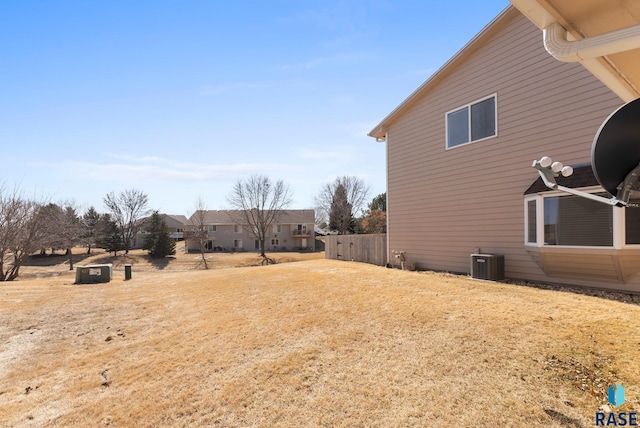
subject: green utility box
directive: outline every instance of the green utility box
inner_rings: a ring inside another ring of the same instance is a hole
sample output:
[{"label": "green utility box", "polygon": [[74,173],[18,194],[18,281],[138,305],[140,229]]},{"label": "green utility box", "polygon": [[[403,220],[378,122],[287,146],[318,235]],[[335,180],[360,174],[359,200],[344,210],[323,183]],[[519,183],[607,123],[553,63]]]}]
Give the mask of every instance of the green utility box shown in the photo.
[{"label": "green utility box", "polygon": [[75,283],[78,284],[106,283],[111,281],[112,275],[112,264],[98,264],[100,265],[77,266],[76,269],[76,278]]}]

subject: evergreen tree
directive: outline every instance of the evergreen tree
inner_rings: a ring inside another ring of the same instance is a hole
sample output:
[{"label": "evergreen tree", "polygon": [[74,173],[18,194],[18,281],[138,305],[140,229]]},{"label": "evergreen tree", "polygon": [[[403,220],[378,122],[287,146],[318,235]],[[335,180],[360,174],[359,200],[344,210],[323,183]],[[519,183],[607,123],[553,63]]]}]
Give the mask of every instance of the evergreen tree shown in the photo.
[{"label": "evergreen tree", "polygon": [[386,199],[386,192],[380,194],[373,198],[372,202],[368,205],[368,209],[371,211],[377,210],[376,211],[386,212],[386,204],[387,206]]},{"label": "evergreen tree", "polygon": [[343,185],[338,185],[334,193],[330,209],[329,218],[329,226],[331,230],[336,230],[340,234],[346,234],[350,232],[353,233],[355,229],[355,220],[352,211],[352,205],[348,201],[346,189]]},{"label": "evergreen tree", "polygon": [[164,218],[155,210],[152,215],[148,226],[146,230],[147,234],[142,248],[148,250],[149,255],[155,258],[161,258],[175,254],[175,242],[171,237]]},{"label": "evergreen tree", "polygon": [[109,252],[114,252],[114,255],[117,255],[117,251],[125,249],[121,237],[120,230],[116,222],[112,220],[110,214],[104,214],[100,216],[98,224],[98,229],[96,233],[96,246],[106,250]]},{"label": "evergreen tree", "polygon": [[92,205],[84,214],[82,218],[82,239],[83,243],[87,246],[87,254],[90,254],[92,246],[95,246],[99,237],[99,229],[100,215]]},{"label": "evergreen tree", "polygon": [[386,192],[376,196],[368,206],[368,210],[360,220],[360,223],[363,233],[372,233],[376,234],[381,233],[386,233]]},{"label": "evergreen tree", "polygon": [[325,184],[322,188],[319,194],[315,199],[316,205],[316,224],[328,223],[335,195],[338,187],[344,187],[339,191],[345,193],[347,202],[351,205],[350,210],[352,217],[356,216],[362,209],[369,191],[363,180],[353,176],[343,176],[336,178],[333,182]]}]

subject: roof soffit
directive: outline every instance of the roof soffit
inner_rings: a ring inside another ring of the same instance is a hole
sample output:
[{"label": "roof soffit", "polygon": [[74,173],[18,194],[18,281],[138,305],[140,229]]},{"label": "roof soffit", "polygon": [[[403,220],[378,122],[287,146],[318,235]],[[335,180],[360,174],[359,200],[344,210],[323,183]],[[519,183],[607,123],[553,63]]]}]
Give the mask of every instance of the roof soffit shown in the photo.
[{"label": "roof soffit", "polygon": [[[555,21],[564,27],[573,39],[577,40],[640,24],[640,2],[632,0],[510,0],[525,16],[541,29],[546,27]],[[625,101],[629,101],[640,96],[640,48],[628,51],[583,61],[582,65],[586,68]]]}]

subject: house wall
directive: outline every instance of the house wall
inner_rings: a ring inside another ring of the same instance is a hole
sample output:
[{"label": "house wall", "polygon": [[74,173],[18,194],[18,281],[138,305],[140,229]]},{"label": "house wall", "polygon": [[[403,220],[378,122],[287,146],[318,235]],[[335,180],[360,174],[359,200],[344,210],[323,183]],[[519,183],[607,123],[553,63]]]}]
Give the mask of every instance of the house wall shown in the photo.
[{"label": "house wall", "polygon": [[[314,233],[314,225],[312,221],[311,223],[281,224],[281,232],[279,233],[274,232],[273,225],[269,232],[266,246],[268,251],[274,251],[280,249],[289,251],[303,249],[300,247],[303,247],[314,249],[314,242],[315,238]],[[298,224],[302,224],[306,225],[307,235],[294,235],[294,231],[296,231]],[[271,246],[271,240],[272,238],[280,240],[277,246]],[[303,245],[305,240],[306,238],[306,245]]]},{"label": "house wall", "polygon": [[230,250],[234,248],[234,240],[242,240],[242,245],[241,249],[248,250],[254,250],[254,238],[249,233],[249,232],[242,228],[239,232],[234,232],[234,225],[217,225],[215,232],[209,232],[209,236],[213,241],[213,246],[219,246],[226,250]]},{"label": "house wall", "polygon": [[[223,225],[217,224],[215,232],[209,232],[209,236],[213,241],[213,246],[220,247],[225,251],[229,251],[233,249],[233,244],[234,240],[242,240],[242,249],[245,251],[257,251],[255,247],[255,237],[243,228],[240,233],[234,232],[234,226],[230,224]],[[265,251],[291,251],[300,249],[302,242],[300,237],[291,235],[293,230],[298,224],[281,224],[281,233],[273,232],[273,224],[267,235],[265,246]],[[313,249],[314,247],[314,241],[313,222],[309,223],[305,223],[310,233],[307,238],[307,247]],[[199,251],[199,244],[195,241],[191,240],[187,240],[187,251]],[[278,239],[278,245],[271,245],[271,238]]]},{"label": "house wall", "polygon": [[[161,214],[167,226],[168,231],[172,239],[183,240],[183,235],[184,223],[181,222],[165,214]],[[137,233],[134,239],[132,244],[133,248],[142,248],[146,235],[146,226]],[[150,217],[148,217],[146,221],[150,221]],[[177,232],[179,228],[180,232]]]},{"label": "house wall", "polygon": [[184,223],[177,220],[167,215],[164,215],[164,219],[167,225],[168,230],[172,238],[179,240],[182,240],[183,238]]},{"label": "house wall", "polygon": [[[423,97],[417,97],[387,128],[389,251],[405,250],[407,261],[413,261],[420,268],[468,273],[470,269],[470,254],[479,252],[505,255],[506,277],[604,287],[640,290],[640,281],[636,277],[626,284],[612,282],[547,277],[524,246],[524,216],[523,193],[539,175],[531,166],[532,161],[546,155],[567,164],[589,162],[592,142],[601,122],[623,102],[581,66],[557,61],[544,50],[540,31],[517,11],[511,10],[488,40],[473,44],[465,53],[464,62],[439,75],[439,80]],[[445,113],[494,93],[497,97],[498,137],[446,150],[445,133]]]},{"label": "house wall", "polygon": [[[212,245],[215,247],[221,247],[225,251],[229,251],[234,249],[234,240],[242,240],[242,250],[251,251],[254,249],[254,239],[246,230],[242,229],[241,232],[234,232],[234,225],[230,224],[216,224],[216,232],[210,231],[208,232],[209,238],[213,241]],[[199,242],[192,240],[187,240],[187,251],[199,251]]]}]

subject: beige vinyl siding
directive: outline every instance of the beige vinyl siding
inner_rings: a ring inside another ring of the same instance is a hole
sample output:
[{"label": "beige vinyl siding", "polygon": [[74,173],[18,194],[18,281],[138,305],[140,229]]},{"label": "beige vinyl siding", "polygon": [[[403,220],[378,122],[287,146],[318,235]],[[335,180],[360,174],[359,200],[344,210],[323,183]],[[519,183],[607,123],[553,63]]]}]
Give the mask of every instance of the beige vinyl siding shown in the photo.
[{"label": "beige vinyl siding", "polygon": [[[389,250],[406,250],[407,260],[423,268],[469,273],[470,254],[476,252],[505,254],[506,277],[621,288],[621,284],[583,281],[569,278],[547,278],[533,257],[525,251],[523,193],[538,176],[530,163],[544,154],[569,164],[589,162],[592,141],[601,122],[623,102],[581,66],[556,61],[543,49],[541,32],[517,11],[511,10],[482,38],[476,40],[445,70],[439,73],[437,82],[413,100],[387,124]],[[446,150],[445,131],[445,113],[495,93],[497,96],[497,137]],[[625,288],[640,289],[639,285],[626,284]]]}]

